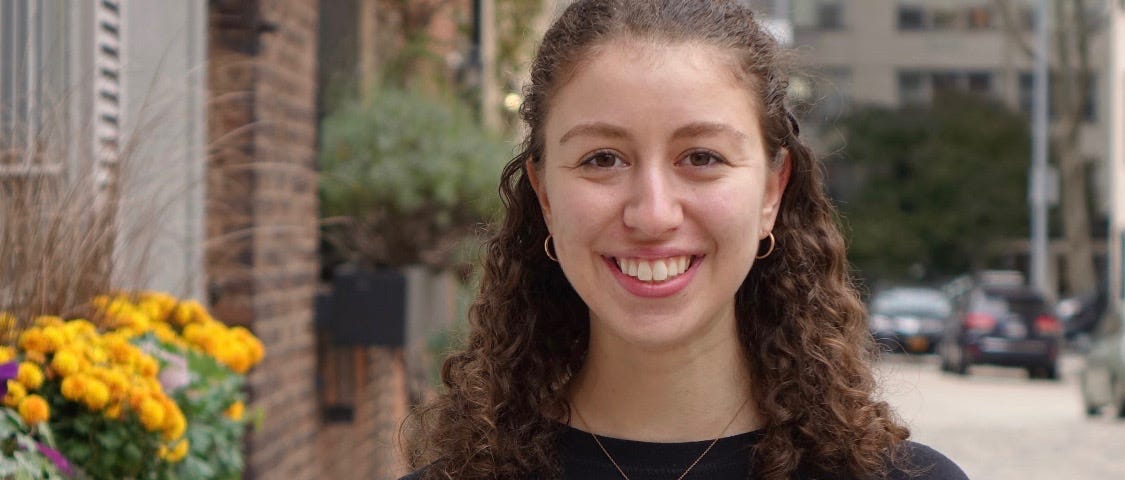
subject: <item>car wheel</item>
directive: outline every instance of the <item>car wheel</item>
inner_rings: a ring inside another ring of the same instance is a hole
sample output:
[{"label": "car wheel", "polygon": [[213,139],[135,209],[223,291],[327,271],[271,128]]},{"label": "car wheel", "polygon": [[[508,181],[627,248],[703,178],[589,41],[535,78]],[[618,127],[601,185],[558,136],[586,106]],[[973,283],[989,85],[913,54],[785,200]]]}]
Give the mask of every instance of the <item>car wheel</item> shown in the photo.
[{"label": "car wheel", "polygon": [[1049,366],[1035,366],[1027,367],[1029,378],[1036,379],[1057,380],[1058,378],[1057,367],[1053,365]]},{"label": "car wheel", "polygon": [[1087,405],[1085,407],[1085,412],[1088,417],[1095,417],[1099,416],[1101,412],[1099,407],[1095,406]]}]

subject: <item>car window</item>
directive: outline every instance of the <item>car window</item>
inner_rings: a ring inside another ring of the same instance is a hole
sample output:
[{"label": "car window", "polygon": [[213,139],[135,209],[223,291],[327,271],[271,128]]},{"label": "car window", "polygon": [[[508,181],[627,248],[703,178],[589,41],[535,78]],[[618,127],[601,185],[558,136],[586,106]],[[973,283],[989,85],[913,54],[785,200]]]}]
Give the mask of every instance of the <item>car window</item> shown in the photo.
[{"label": "car window", "polygon": [[1010,292],[998,291],[982,291],[975,294],[974,310],[996,316],[1002,316],[1012,314],[1019,314],[1023,316],[1034,316],[1043,312],[1046,306],[1044,299],[1039,295],[1025,291],[1014,291]]},{"label": "car window", "polygon": [[912,315],[942,317],[950,315],[951,307],[949,300],[939,291],[922,289],[897,289],[883,292],[877,295],[873,300],[871,309],[873,313],[885,315]]}]

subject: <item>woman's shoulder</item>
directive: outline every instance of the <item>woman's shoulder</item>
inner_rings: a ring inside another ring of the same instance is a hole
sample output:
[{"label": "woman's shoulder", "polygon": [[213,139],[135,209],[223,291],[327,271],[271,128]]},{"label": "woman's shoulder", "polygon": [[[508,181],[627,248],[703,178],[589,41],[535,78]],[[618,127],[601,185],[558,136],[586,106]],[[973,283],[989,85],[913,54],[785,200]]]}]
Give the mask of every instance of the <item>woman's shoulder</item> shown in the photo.
[{"label": "woman's shoulder", "polygon": [[888,477],[891,480],[968,480],[967,476],[961,468],[945,455],[926,445],[910,441],[904,443],[904,462],[895,468]]}]

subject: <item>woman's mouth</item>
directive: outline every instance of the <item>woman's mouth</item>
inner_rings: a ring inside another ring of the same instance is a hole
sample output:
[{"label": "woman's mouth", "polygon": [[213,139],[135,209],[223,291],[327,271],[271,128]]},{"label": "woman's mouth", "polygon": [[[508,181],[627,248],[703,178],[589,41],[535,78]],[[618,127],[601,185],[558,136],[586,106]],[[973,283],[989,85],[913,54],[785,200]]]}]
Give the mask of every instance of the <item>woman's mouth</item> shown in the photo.
[{"label": "woman's mouth", "polygon": [[694,256],[686,255],[655,259],[625,258],[613,258],[613,262],[623,274],[643,282],[658,283],[667,281],[678,277],[689,270],[695,260]]}]

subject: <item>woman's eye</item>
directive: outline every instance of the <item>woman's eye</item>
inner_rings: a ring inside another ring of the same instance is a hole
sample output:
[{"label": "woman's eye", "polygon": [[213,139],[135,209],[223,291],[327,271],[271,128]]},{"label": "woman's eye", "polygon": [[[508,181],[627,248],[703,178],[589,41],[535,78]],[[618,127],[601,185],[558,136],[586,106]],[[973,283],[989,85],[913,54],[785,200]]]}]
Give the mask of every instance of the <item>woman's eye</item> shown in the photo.
[{"label": "woman's eye", "polygon": [[689,153],[686,159],[689,165],[699,167],[708,166],[723,162],[723,160],[715,154],[707,151],[698,151]]},{"label": "woman's eye", "polygon": [[601,168],[612,168],[622,166],[623,163],[619,156],[611,152],[599,152],[592,155],[585,160],[583,164]]}]

